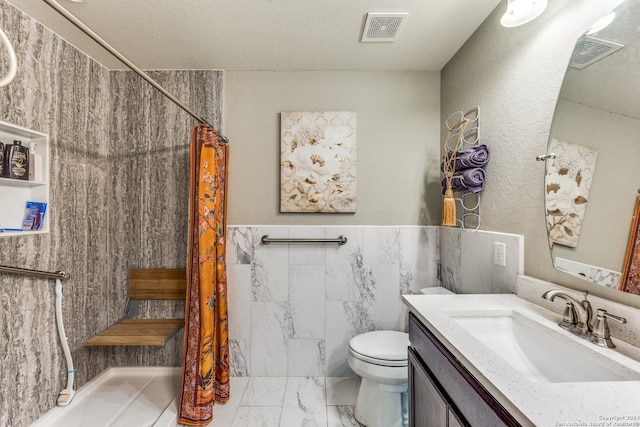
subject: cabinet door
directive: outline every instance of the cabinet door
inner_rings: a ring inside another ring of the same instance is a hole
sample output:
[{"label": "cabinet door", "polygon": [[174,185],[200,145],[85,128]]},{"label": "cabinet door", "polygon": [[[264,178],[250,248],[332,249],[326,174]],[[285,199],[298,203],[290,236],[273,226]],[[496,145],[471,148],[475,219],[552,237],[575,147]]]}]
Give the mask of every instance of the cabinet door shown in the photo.
[{"label": "cabinet door", "polygon": [[451,407],[449,407],[448,414],[448,420],[447,427],[465,427],[467,424],[462,421],[454,411]]},{"label": "cabinet door", "polygon": [[410,347],[408,351],[409,381],[409,427],[440,427],[447,426],[448,406],[445,400],[438,390],[421,362],[417,359],[413,350]]}]

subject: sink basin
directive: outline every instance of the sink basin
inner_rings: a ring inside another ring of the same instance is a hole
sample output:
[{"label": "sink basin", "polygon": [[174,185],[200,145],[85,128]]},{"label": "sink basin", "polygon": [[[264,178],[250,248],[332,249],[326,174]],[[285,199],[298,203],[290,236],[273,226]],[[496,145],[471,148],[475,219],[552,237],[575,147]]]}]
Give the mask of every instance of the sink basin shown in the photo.
[{"label": "sink basin", "polygon": [[640,381],[640,374],[588,348],[590,343],[577,342],[515,311],[502,311],[490,314],[484,312],[450,313],[450,317],[468,332],[497,355],[534,382],[546,383],[618,381]]}]

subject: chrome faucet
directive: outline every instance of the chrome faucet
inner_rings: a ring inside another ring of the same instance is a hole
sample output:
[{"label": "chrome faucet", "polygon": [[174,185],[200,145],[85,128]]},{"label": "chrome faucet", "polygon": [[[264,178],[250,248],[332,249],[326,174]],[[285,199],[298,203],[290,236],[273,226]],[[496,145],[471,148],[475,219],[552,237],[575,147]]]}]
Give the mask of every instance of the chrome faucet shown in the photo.
[{"label": "chrome faucet", "polygon": [[559,290],[551,290],[544,293],[542,297],[548,300],[552,301],[557,297],[564,299],[567,301],[563,316],[563,320],[559,325],[564,329],[574,334],[592,342],[597,345],[610,348],[616,347],[610,339],[610,333],[606,318],[611,319],[623,324],[626,323],[626,319],[608,313],[604,310],[598,308],[596,319],[592,328],[591,321],[593,314],[592,308],[587,298],[589,293],[584,291],[584,300],[580,301],[569,295]]},{"label": "chrome faucet", "polygon": [[579,301],[570,295],[558,290],[551,290],[544,293],[542,297],[548,300],[552,301],[557,297],[567,300],[562,322],[561,321],[560,326],[568,331],[585,339],[591,340],[592,336],[591,320],[593,312],[589,301],[587,300],[588,292],[584,292],[584,301]]}]

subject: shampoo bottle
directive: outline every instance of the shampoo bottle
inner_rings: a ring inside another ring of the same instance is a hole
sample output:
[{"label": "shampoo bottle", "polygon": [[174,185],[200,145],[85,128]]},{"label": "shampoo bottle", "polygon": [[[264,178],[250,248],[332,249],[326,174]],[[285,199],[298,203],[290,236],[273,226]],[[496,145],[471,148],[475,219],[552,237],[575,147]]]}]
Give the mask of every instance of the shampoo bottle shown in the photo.
[{"label": "shampoo bottle", "polygon": [[5,148],[4,144],[0,141],[0,177],[4,177],[5,175]]},{"label": "shampoo bottle", "polygon": [[29,163],[28,161],[29,171],[28,178],[30,181],[41,182],[43,181],[43,169],[42,156],[36,153],[36,145],[34,142],[30,142],[29,145]]},{"label": "shampoo bottle", "polygon": [[8,166],[8,177],[13,179],[28,180],[28,172],[29,150],[27,147],[23,147],[21,141],[14,141],[14,143],[9,151]]}]

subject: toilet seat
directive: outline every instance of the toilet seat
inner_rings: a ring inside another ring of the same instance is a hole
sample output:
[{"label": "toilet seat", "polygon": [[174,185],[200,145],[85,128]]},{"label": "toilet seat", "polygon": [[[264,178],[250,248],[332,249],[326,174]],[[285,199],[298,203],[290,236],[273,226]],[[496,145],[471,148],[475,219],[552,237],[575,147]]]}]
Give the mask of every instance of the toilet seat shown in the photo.
[{"label": "toilet seat", "polygon": [[381,366],[396,367],[406,367],[408,363],[407,360],[407,349],[409,345],[408,333],[393,331],[374,331],[359,335],[351,339],[349,345],[349,351],[352,356],[365,362]]}]

